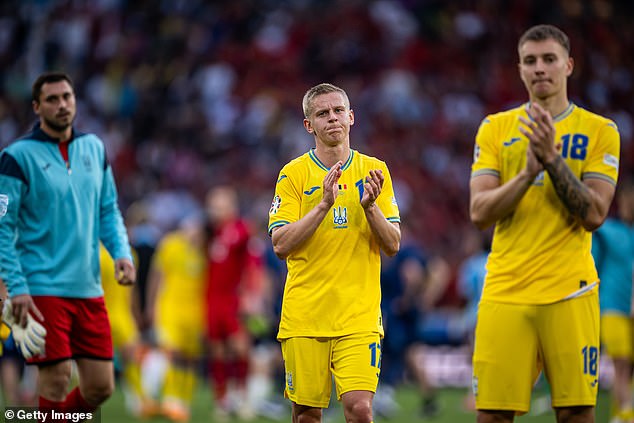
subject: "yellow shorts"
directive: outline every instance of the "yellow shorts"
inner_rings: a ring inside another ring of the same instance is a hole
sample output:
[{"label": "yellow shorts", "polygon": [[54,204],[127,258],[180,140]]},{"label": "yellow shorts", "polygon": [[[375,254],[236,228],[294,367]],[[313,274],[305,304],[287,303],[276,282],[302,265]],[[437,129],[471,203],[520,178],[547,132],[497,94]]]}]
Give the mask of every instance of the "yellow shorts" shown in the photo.
[{"label": "yellow shorts", "polygon": [[156,328],[157,340],[160,346],[168,350],[178,352],[193,358],[202,355],[204,335],[204,326],[202,313],[181,312],[181,313],[167,315],[163,314],[158,315],[156,323]]},{"label": "yellow shorts", "polygon": [[632,333],[633,327],[631,318],[623,314],[607,312],[601,316],[601,341],[602,345],[605,349],[606,354],[614,358],[628,358],[632,357],[633,350],[632,345]]},{"label": "yellow shorts", "polygon": [[551,387],[552,405],[556,407],[581,406],[595,406],[598,386],[599,346],[599,308],[597,295],[594,291],[587,295],[547,305],[506,304],[484,301],[480,303],[476,329],[473,362],[473,388],[476,399],[476,408],[483,410],[514,410],[520,415],[529,411],[532,388],[541,370],[545,373]]},{"label": "yellow shorts", "polygon": [[338,399],[347,392],[360,390],[365,391],[375,392],[380,372],[381,356],[381,339],[378,333],[368,332],[333,338],[295,337],[282,340],[281,345],[285,368],[285,396],[296,404],[314,407],[327,408],[330,401],[333,375]]},{"label": "yellow shorts", "polygon": [[131,344],[137,341],[139,337],[137,327],[131,312],[124,313],[122,312],[117,312],[115,313],[109,313],[109,317],[110,321],[113,344],[113,348],[117,349],[129,344]]}]

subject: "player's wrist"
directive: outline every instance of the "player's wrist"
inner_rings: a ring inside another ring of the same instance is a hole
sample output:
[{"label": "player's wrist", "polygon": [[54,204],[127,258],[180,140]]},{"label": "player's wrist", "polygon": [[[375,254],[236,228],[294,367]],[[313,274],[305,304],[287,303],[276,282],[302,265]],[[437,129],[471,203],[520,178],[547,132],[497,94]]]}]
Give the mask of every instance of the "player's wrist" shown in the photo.
[{"label": "player's wrist", "polygon": [[376,204],[373,200],[372,202],[370,202],[366,205],[361,204],[365,212],[373,211],[375,209],[376,205]]},{"label": "player's wrist", "polygon": [[544,165],[550,165],[552,164],[561,157],[557,151],[553,151],[555,152],[550,152],[544,155],[545,156],[541,159],[541,163]]},{"label": "player's wrist", "polygon": [[328,200],[324,199],[321,199],[323,200],[315,207],[319,208],[317,209],[325,213],[327,213],[334,204],[334,200],[331,204]]},{"label": "player's wrist", "polygon": [[525,168],[519,172],[518,176],[521,181],[522,181],[523,185],[531,185],[539,172],[536,173],[532,170]]}]

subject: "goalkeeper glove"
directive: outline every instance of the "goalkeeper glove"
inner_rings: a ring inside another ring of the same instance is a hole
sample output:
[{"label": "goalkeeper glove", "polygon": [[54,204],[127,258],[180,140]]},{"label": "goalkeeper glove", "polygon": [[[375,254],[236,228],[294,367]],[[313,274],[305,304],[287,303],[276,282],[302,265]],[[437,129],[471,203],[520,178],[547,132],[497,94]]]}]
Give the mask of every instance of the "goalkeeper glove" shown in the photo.
[{"label": "goalkeeper glove", "polygon": [[29,314],[27,314],[27,324],[25,328],[19,325],[15,320],[13,314],[11,301],[7,298],[2,311],[2,319],[7,325],[11,327],[14,340],[25,359],[29,359],[35,356],[44,354],[45,346],[46,329]]}]

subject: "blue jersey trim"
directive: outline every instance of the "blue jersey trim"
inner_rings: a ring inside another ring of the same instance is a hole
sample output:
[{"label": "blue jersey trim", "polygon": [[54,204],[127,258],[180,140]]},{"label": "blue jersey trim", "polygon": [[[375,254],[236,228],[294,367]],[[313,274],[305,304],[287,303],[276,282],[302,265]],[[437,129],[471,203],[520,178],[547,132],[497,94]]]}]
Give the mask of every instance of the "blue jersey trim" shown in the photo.
[{"label": "blue jersey trim", "polygon": [[344,164],[342,167],[342,170],[345,170],[350,167],[350,166],[352,162],[355,151],[351,149],[350,152],[349,158],[348,159]]},{"label": "blue jersey trim", "polygon": [[[322,163],[316,155],[315,156],[314,148],[311,148],[308,153],[310,158],[312,159],[314,163],[322,169],[326,171],[327,171],[331,170],[326,165]],[[355,153],[355,151],[351,149],[350,154],[348,158],[342,167],[342,171],[345,170],[350,167],[351,164]]]},{"label": "blue jersey trim", "polygon": [[319,167],[324,170],[327,171],[330,169],[322,163],[317,157],[314,152],[315,149],[313,147],[308,153],[313,162]]},{"label": "blue jersey trim", "polygon": [[268,231],[269,237],[272,233],[272,231],[274,228],[284,226],[290,223],[290,221],[279,221],[275,222],[270,225],[269,226]]},{"label": "blue jersey trim", "polygon": [[21,180],[28,188],[28,181],[21,168],[13,156],[12,156],[6,152],[0,155],[0,174],[15,178]]}]

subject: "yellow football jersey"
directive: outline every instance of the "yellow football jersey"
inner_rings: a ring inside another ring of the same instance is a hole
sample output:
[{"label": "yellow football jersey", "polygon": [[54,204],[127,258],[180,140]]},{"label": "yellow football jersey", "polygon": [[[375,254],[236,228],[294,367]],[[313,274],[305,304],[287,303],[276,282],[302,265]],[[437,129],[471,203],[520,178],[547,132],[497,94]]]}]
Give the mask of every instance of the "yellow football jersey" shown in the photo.
[{"label": "yellow football jersey", "polygon": [[[507,217],[496,223],[492,247],[487,264],[487,273],[482,298],[494,301],[527,304],[542,304],[555,302],[598,280],[591,252],[591,234],[573,219],[555,192],[548,174],[544,171],[539,174],[514,211]],[[561,144],[561,154],[569,168],[580,180],[596,178],[616,184],[618,174],[620,137],[616,125],[611,121],[572,104],[563,113],[553,118],[556,131],[555,142]],[[517,175],[525,166],[528,141],[519,131],[519,116],[527,117],[528,103],[518,108],[485,117],[477,133],[471,177],[486,174],[498,176],[502,185]]]},{"label": "yellow football jersey", "polygon": [[[376,202],[389,222],[401,222],[389,172],[385,162],[352,150],[342,169],[342,174],[339,180],[339,193],[334,205],[314,234],[287,258],[288,273],[284,291],[281,320],[278,335],[279,340],[295,336],[334,337],[361,331],[383,332],[380,311],[380,248],[372,233],[360,203],[364,180],[371,169],[381,169],[385,178],[381,193]],[[276,184],[275,195],[269,214],[269,234],[274,228],[300,220],[320,202],[323,196],[323,180],[329,168],[322,163],[312,150],[283,166]]]},{"label": "yellow football jersey", "polygon": [[190,243],[181,231],[174,231],[166,235],[160,242],[154,255],[153,266],[163,275],[162,283],[157,296],[156,324],[161,327],[178,326],[184,321],[202,332],[204,325],[205,279],[205,261],[204,252]]},{"label": "yellow football jersey", "polygon": [[102,244],[100,244],[100,250],[99,254],[101,279],[104,292],[104,298],[109,314],[114,313],[131,313],[131,304],[132,286],[123,286],[118,283],[115,277],[114,261],[111,257],[108,252]]}]

